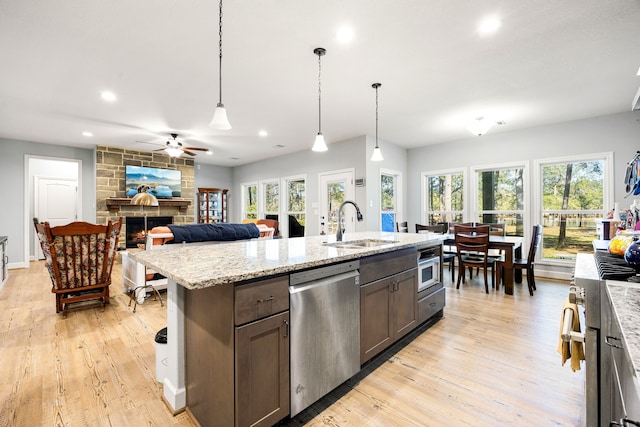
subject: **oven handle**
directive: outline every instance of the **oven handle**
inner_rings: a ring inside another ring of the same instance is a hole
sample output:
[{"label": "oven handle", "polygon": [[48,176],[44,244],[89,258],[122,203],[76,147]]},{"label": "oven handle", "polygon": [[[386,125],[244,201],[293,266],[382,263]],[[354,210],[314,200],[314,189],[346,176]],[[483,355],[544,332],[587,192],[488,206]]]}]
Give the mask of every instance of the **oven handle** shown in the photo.
[{"label": "oven handle", "polygon": [[585,334],[578,332],[572,330],[574,310],[570,308],[566,308],[564,311],[562,332],[561,334],[563,342],[568,342],[575,341],[585,343]]}]

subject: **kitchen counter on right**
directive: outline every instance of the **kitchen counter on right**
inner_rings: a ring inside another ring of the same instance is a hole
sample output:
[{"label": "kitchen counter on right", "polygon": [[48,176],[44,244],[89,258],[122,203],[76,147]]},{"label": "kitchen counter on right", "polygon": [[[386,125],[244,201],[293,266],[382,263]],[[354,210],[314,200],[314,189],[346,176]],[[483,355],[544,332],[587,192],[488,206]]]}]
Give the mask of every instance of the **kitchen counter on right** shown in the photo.
[{"label": "kitchen counter on right", "polygon": [[607,291],[613,306],[615,316],[621,328],[623,336],[623,345],[627,352],[632,363],[636,378],[640,378],[640,283],[627,282],[607,280]]}]

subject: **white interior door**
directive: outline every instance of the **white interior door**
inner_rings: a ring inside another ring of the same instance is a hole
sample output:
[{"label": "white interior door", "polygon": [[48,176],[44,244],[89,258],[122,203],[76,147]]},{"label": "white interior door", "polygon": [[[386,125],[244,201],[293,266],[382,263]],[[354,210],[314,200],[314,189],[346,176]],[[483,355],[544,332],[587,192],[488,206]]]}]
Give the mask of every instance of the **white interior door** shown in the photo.
[{"label": "white interior door", "polygon": [[[34,177],[34,216],[41,222],[49,222],[51,226],[55,226],[67,224],[74,221],[78,218],[78,181],[75,179],[60,179],[52,178]],[[35,254],[37,259],[44,259],[38,239],[36,234],[35,239]]]},{"label": "white interior door", "polygon": [[[354,200],[354,195],[355,191],[353,178],[354,174],[353,170],[340,171],[325,173],[319,175],[320,189],[320,222],[324,222],[324,231],[328,234],[336,234],[338,227],[337,221],[339,205],[345,200]],[[353,206],[346,206],[343,213],[345,233],[355,231],[356,212]],[[320,231],[323,229],[321,224]]]}]

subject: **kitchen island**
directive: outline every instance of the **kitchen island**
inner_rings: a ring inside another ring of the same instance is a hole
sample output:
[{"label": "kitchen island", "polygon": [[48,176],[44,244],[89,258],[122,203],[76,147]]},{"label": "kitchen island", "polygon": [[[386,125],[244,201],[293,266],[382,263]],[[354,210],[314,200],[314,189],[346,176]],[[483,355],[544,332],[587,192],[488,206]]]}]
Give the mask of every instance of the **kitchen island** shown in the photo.
[{"label": "kitchen island", "polygon": [[[216,423],[222,425],[240,424],[234,416],[234,401],[205,402],[201,399],[216,399],[198,395],[200,390],[234,389],[234,384],[242,384],[243,378],[238,377],[238,365],[264,363],[267,357],[246,356],[241,357],[232,350],[243,343],[237,341],[241,331],[237,318],[245,316],[234,302],[241,299],[234,291],[238,284],[248,283],[252,286],[242,286],[243,294],[267,292],[262,299],[266,312],[279,313],[277,307],[286,292],[289,274],[414,248],[416,256],[421,249],[441,246],[444,236],[435,234],[362,232],[347,234],[344,244],[337,246],[334,236],[316,236],[286,239],[241,241],[221,244],[189,245],[169,245],[163,250],[146,251],[130,254],[134,260],[151,268],[168,278],[167,300],[167,333],[168,363],[163,395],[164,400],[175,413],[187,407],[217,407]],[[267,318],[288,328],[288,311]],[[288,373],[288,349],[279,344],[280,351],[287,351],[287,359],[278,361]],[[235,386],[236,407],[243,396],[242,386]],[[373,246],[355,246],[347,243],[364,240],[373,242]],[[200,423],[206,425],[211,417],[207,415]],[[277,339],[279,327],[271,335]],[[264,338],[270,336],[268,331],[263,331]],[[242,408],[242,411],[249,412],[251,408]],[[256,341],[248,341],[249,346]],[[393,282],[394,290],[398,283]]]}]

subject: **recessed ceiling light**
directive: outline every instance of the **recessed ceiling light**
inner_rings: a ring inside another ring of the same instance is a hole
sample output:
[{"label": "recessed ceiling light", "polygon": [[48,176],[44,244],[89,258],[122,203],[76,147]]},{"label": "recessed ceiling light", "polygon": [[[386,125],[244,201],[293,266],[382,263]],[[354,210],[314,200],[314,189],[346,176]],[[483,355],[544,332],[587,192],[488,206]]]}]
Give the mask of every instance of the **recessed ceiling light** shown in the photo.
[{"label": "recessed ceiling light", "polygon": [[259,134],[260,137],[264,137],[268,136],[268,132],[265,130],[260,130],[258,134]]},{"label": "recessed ceiling light", "polygon": [[116,96],[113,92],[109,91],[102,91],[101,94],[100,93],[102,99],[109,102],[113,102],[116,100]]},{"label": "recessed ceiling light", "polygon": [[93,133],[91,132],[86,131],[82,132],[82,135],[86,137],[92,137],[93,135]]},{"label": "recessed ceiling light", "polygon": [[502,20],[495,16],[491,16],[483,19],[480,23],[478,27],[478,31],[482,34],[490,34],[496,32],[500,28],[502,24]]},{"label": "recessed ceiling light", "polygon": [[354,37],[354,32],[352,28],[350,27],[344,26],[337,31],[336,36],[337,40],[342,43],[348,43],[352,41]]}]

